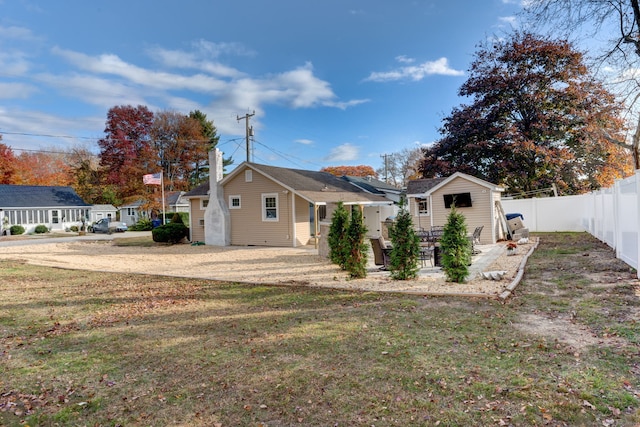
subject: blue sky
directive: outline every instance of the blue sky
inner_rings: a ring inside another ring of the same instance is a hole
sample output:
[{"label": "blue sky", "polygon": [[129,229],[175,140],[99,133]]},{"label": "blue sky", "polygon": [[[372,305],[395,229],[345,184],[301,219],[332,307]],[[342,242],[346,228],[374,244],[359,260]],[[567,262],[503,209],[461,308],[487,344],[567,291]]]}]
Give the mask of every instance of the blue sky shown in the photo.
[{"label": "blue sky", "polygon": [[520,8],[517,0],[248,0],[240,2],[195,0],[120,0],[98,1],[76,0],[0,0],[0,132],[5,143],[17,151],[86,146],[97,152],[96,140],[103,135],[107,111],[115,105],[146,105],[151,111],[172,110],[186,114],[198,108],[214,121],[220,136],[219,148],[237,164],[246,159],[244,139],[245,123],[236,117],[255,112],[250,122],[255,134],[251,161],[278,166],[316,170],[326,166],[367,164],[375,169],[383,165],[381,156],[436,141],[442,118],[463,101],[457,95],[479,42],[510,29]]}]

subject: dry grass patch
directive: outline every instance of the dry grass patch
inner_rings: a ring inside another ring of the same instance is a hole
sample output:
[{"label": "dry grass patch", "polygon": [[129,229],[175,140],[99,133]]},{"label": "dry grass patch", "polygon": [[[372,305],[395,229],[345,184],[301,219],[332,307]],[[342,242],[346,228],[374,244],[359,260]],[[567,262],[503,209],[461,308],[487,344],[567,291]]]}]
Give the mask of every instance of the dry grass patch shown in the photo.
[{"label": "dry grass patch", "polygon": [[[629,322],[615,340],[577,348],[538,331],[525,331],[516,327],[522,314],[551,315],[548,277],[538,279],[544,260],[538,256],[514,299],[505,304],[489,300],[466,300],[291,287],[250,286],[201,280],[63,270],[8,262],[0,262],[0,425],[247,425],[252,426],[399,425],[632,425],[638,422],[638,326]],[[601,335],[614,333],[601,315],[608,306],[577,299],[580,295],[567,287],[559,302],[569,316],[573,306],[586,315],[579,328]],[[638,301],[622,291],[631,281],[618,281],[614,295],[625,295],[628,311],[615,314],[631,320]],[[584,276],[580,286],[592,286]],[[577,255],[556,254],[557,259]]]}]

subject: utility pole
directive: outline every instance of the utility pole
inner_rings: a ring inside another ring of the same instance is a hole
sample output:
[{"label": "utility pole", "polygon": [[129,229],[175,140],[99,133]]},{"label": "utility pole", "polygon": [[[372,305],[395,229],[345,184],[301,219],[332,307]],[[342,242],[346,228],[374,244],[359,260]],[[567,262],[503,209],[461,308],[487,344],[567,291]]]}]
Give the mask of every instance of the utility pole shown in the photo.
[{"label": "utility pole", "polygon": [[384,154],[380,156],[380,157],[384,159],[384,165],[385,183],[389,184],[388,183],[388,165],[387,161],[389,156],[388,154]]},{"label": "utility pole", "polygon": [[250,138],[253,134],[253,128],[249,126],[249,118],[255,115],[255,109],[252,114],[248,114],[248,113],[241,117],[237,115],[237,121],[240,121],[241,119],[245,119],[246,144],[246,161],[250,163]]}]

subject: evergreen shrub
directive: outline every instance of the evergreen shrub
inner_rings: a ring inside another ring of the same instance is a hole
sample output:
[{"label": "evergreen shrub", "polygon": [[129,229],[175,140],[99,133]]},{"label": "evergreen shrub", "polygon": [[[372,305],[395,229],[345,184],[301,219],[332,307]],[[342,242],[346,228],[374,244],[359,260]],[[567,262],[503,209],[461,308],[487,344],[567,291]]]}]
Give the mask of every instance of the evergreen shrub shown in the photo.
[{"label": "evergreen shrub", "polygon": [[37,234],[44,234],[49,232],[49,231],[48,227],[42,224],[40,224],[36,226],[34,232]]},{"label": "evergreen shrub", "polygon": [[367,253],[368,247],[365,241],[367,230],[365,226],[362,214],[359,207],[355,207],[352,211],[351,221],[347,230],[347,245],[348,255],[346,259],[346,270],[348,270],[351,278],[365,278],[367,275],[366,267],[367,263]]},{"label": "evergreen shrub", "polygon": [[349,213],[342,203],[344,202],[339,202],[335,211],[333,212],[332,219],[327,239],[329,248],[329,257],[332,263],[339,265],[345,271],[347,267],[347,260],[349,256],[348,238],[349,218]]},{"label": "evergreen shrub", "polygon": [[150,231],[154,228],[153,227],[151,220],[146,218],[142,218],[144,219],[141,219],[135,224],[130,227],[129,226],[129,230],[134,231]]},{"label": "evergreen shrub", "polygon": [[464,216],[458,212],[452,204],[451,210],[446,223],[440,243],[441,256],[443,269],[448,281],[460,283],[464,282],[469,274],[468,266],[471,264],[471,244],[467,236],[467,229]]},{"label": "evergreen shrub", "polygon": [[420,251],[420,240],[414,229],[411,214],[402,205],[401,210],[396,217],[395,224],[390,227],[390,236],[392,244],[392,248],[390,256],[389,268],[392,279],[403,280],[413,279],[418,276],[419,266],[418,266]]},{"label": "evergreen shrub", "polygon": [[174,223],[170,223],[154,228],[152,231],[152,237],[154,242],[175,244],[178,243],[188,236],[189,229],[184,224]]},{"label": "evergreen shrub", "polygon": [[25,230],[26,229],[22,226],[20,225],[14,225],[10,227],[10,231],[11,235],[19,235],[24,234]]}]

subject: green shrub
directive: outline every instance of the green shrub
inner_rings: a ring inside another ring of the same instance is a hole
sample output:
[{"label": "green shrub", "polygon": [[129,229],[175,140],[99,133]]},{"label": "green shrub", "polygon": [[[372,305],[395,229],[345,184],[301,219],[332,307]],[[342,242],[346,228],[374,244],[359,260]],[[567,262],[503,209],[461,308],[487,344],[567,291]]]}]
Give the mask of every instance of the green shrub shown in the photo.
[{"label": "green shrub", "polygon": [[161,243],[167,243],[174,244],[178,243],[188,236],[189,229],[184,224],[174,223],[164,224],[153,229],[152,232],[153,241]]},{"label": "green shrub", "polygon": [[464,282],[469,273],[468,267],[471,262],[471,245],[467,235],[467,230],[464,216],[456,211],[455,206],[451,205],[451,210],[440,241],[440,246],[442,257],[442,266],[448,281],[457,282],[459,283]]},{"label": "green shrub", "polygon": [[366,267],[367,263],[367,253],[368,247],[365,240],[367,229],[364,223],[362,214],[359,207],[352,208],[352,215],[347,232],[347,243],[348,256],[346,263],[346,268],[349,272],[351,278],[365,278],[367,275]]},{"label": "green shrub", "polygon": [[329,257],[332,263],[339,265],[345,271],[349,254],[348,239],[349,213],[342,203],[344,202],[339,202],[336,209],[333,213],[330,227],[327,238],[329,249]]},{"label": "green shrub", "polygon": [[36,226],[34,232],[37,234],[41,234],[48,233],[49,231],[48,227],[42,224],[40,224]]},{"label": "green shrub", "polygon": [[70,227],[70,231],[74,232],[78,232],[79,230],[78,226],[73,225],[73,226]]},{"label": "green shrub", "polygon": [[154,228],[153,227],[151,220],[146,218],[142,218],[144,219],[141,219],[135,224],[130,227],[129,226],[129,230],[134,231],[150,231]]},{"label": "green shrub", "polygon": [[183,220],[180,214],[178,213],[174,213],[173,217],[172,215],[171,223],[182,224],[184,224]]},{"label": "green shrub", "polygon": [[24,234],[25,230],[26,229],[22,226],[20,225],[14,225],[10,227],[10,231],[11,235],[19,235]]},{"label": "green shrub", "polygon": [[389,230],[393,248],[391,252],[389,269],[391,273],[392,278],[398,280],[405,280],[417,278],[419,269],[418,264],[420,252],[420,241],[414,229],[411,215],[405,208],[403,204],[394,224]]}]

